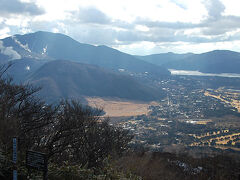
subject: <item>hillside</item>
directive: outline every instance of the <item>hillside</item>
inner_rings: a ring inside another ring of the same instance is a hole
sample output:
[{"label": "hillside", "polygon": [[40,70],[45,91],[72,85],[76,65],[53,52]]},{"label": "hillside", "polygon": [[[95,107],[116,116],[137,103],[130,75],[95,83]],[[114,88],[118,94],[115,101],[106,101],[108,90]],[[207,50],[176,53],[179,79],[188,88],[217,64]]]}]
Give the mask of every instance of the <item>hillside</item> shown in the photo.
[{"label": "hillside", "polygon": [[105,46],[95,46],[87,44],[83,44],[63,34],[46,32],[39,31],[39,32],[22,35],[17,35],[3,39],[3,45],[7,47],[11,47],[22,57],[27,57],[44,59],[61,59],[74,61],[82,63],[97,65],[101,67],[116,70],[120,69],[124,69],[131,72],[138,73],[142,73],[147,72],[152,75],[168,75],[171,73],[166,69],[161,67],[157,67],[153,64],[138,60],[138,59],[133,56]]},{"label": "hillside", "polygon": [[6,73],[7,74],[13,78],[14,82],[18,83],[20,82],[24,82],[32,74],[39,68],[49,60],[43,59],[38,59],[29,58],[25,58],[21,59],[13,60],[9,62],[6,62],[12,64]]},{"label": "hillside", "polygon": [[221,50],[216,50],[209,52],[205,53],[196,55],[193,55],[182,60],[181,63],[175,61],[175,62],[167,64],[165,64],[165,67],[172,68],[190,70],[197,70],[201,72],[208,73],[240,73],[240,53],[235,52],[231,51]]},{"label": "hillside", "polygon": [[116,73],[100,68],[96,66],[89,65],[63,60],[57,60],[46,63],[28,78],[27,82],[31,83],[35,85],[42,86],[43,88],[40,92],[40,96],[51,101],[60,98],[80,98],[84,96],[116,97],[121,98],[133,100],[148,101],[159,99],[165,95],[161,90],[157,90],[144,85],[139,83],[139,82],[128,76]]},{"label": "hillside", "polygon": [[135,56],[135,57],[150,63],[162,66],[169,63],[173,61],[173,62],[182,60],[183,59],[192,55],[193,55],[192,53],[182,54],[178,54],[170,52],[166,53],[158,54],[147,55],[145,56]]},{"label": "hillside", "polygon": [[231,51],[223,50],[217,50],[209,52],[200,54],[175,54],[171,53],[154,55],[138,57],[145,61],[150,62],[157,65],[161,65],[169,69],[188,70],[196,70],[205,73],[240,73],[240,53]]}]

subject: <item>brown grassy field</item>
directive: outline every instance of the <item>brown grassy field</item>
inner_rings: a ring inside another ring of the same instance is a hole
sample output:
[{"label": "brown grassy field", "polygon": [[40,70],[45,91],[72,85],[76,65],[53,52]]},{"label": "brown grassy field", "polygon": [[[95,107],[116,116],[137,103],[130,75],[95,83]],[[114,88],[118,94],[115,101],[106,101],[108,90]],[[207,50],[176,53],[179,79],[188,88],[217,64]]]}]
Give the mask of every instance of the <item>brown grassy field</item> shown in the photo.
[{"label": "brown grassy field", "polygon": [[200,120],[202,121],[197,121],[196,124],[206,125],[208,123],[213,121],[211,120]]},{"label": "brown grassy field", "polygon": [[[233,98],[238,96],[235,94],[237,93],[231,93],[227,92],[224,94],[227,94],[226,97],[225,96],[217,95],[219,96],[214,95],[207,91],[205,91],[204,95],[206,96],[210,96],[214,98],[218,99],[226,103],[231,104],[231,106],[236,108],[238,111],[239,113],[240,111],[240,101]],[[231,100],[229,101],[223,98],[225,98],[228,97],[226,98],[232,97],[230,98]],[[218,92],[217,90],[216,92]]]},{"label": "brown grassy field", "polygon": [[147,102],[128,101],[119,99],[112,99],[96,97],[86,97],[86,99],[89,105],[93,107],[98,107],[103,108],[106,113],[105,116],[113,117],[128,116],[133,116],[145,114],[148,114],[150,105],[155,105],[158,103],[154,102],[145,103]]},{"label": "brown grassy field", "polygon": [[[205,138],[205,137],[209,137],[209,139],[203,140],[200,142],[204,143],[208,143],[209,146],[211,146],[211,142],[214,141],[216,141],[216,145],[214,145],[214,147],[222,149],[226,149],[230,148],[236,150],[236,151],[240,151],[240,148],[233,147],[229,146],[226,147],[223,145],[227,145],[230,140],[232,141],[235,140],[236,137],[240,135],[240,133],[236,133],[225,135],[223,134],[229,132],[228,130],[224,130],[221,132],[219,131],[211,133],[206,133],[206,134],[201,136],[191,135],[192,136],[198,139]],[[195,142],[190,145],[191,146],[200,146],[202,145],[198,142]],[[214,135],[219,135],[222,134],[222,136],[212,138],[211,136]],[[232,142],[232,145],[235,145],[236,142]],[[237,142],[239,142],[238,140]]]}]

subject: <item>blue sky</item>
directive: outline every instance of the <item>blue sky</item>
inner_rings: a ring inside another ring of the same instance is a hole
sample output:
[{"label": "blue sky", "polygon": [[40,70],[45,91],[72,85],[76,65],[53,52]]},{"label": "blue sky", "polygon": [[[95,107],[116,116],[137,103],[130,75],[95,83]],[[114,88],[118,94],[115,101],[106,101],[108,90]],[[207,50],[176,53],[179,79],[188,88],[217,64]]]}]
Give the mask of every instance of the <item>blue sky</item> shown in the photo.
[{"label": "blue sky", "polygon": [[216,49],[226,49],[240,52],[240,0],[67,0],[0,0],[0,38],[2,38],[16,34],[23,34],[40,30],[45,31],[64,33],[81,42],[96,45],[106,45],[131,54],[137,54],[141,55],[148,54],[169,52],[184,53],[189,52],[200,53],[210,51]]}]

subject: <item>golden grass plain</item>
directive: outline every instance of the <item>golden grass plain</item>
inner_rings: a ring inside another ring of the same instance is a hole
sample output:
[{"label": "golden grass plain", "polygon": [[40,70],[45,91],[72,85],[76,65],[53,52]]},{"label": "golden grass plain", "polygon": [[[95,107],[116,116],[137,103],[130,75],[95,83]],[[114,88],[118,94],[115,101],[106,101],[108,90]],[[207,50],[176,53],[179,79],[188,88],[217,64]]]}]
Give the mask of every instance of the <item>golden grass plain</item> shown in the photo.
[{"label": "golden grass plain", "polygon": [[107,113],[103,116],[115,117],[130,116],[144,115],[143,114],[147,115],[149,111],[149,106],[152,105],[157,105],[157,102],[144,102],[132,101],[117,99],[104,98],[96,97],[86,97],[85,99],[87,100],[88,104],[89,105],[93,107],[103,108],[103,110]]}]

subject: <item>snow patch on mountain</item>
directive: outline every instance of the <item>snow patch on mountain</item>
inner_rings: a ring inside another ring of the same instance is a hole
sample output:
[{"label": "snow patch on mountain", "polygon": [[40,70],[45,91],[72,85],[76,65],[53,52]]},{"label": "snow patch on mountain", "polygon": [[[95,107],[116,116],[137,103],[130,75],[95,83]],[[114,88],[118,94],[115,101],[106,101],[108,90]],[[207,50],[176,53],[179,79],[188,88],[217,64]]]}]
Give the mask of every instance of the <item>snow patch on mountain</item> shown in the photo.
[{"label": "snow patch on mountain", "polygon": [[46,54],[47,50],[47,46],[48,48],[47,44],[43,49],[42,55]]},{"label": "snow patch on mountain", "polygon": [[27,51],[31,53],[31,51],[28,46],[28,44],[23,45],[16,37],[17,36],[12,36],[12,38],[15,42],[16,43],[22,48]]},{"label": "snow patch on mountain", "polygon": [[25,70],[30,71],[31,67],[30,69],[30,66],[27,66],[26,65]]}]

